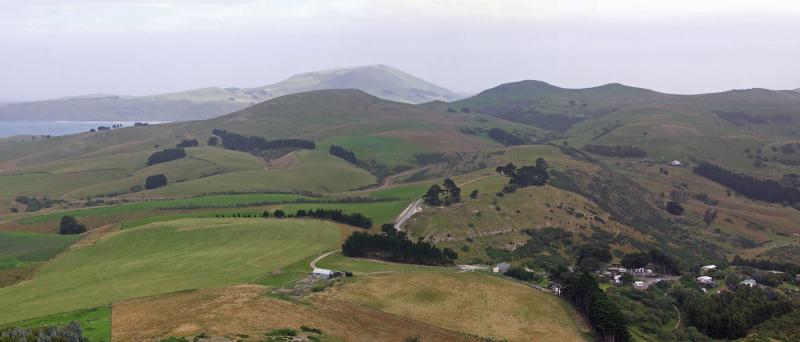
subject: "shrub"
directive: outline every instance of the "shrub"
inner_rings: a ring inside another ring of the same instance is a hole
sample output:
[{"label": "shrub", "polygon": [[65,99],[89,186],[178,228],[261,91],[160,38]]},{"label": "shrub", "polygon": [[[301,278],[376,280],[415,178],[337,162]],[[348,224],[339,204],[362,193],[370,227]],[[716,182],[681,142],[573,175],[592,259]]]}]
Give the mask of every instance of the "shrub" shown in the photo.
[{"label": "shrub", "polygon": [[66,235],[71,235],[80,234],[86,231],[85,226],[79,224],[75,218],[71,216],[63,216],[60,222],[59,230],[59,234]]},{"label": "shrub", "polygon": [[167,179],[165,175],[161,174],[157,174],[157,175],[148,176],[146,179],[145,184],[145,189],[153,189],[165,186],[167,185]]}]

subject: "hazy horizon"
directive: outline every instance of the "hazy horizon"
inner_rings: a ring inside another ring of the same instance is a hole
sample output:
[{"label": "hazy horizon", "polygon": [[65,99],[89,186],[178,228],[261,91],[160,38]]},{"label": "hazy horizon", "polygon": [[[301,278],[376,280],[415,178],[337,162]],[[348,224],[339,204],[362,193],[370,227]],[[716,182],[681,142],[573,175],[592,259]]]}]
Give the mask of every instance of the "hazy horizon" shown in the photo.
[{"label": "hazy horizon", "polygon": [[274,83],[301,72],[384,63],[457,92],[473,93],[508,82],[535,79],[571,89],[618,83],[669,93],[694,94],[746,88],[793,89],[800,87],[800,69],[795,65],[800,52],[800,20],[800,3],[789,1],[676,1],[660,4],[643,1],[383,1],[379,5],[365,1],[170,1],[138,0],[116,1],[82,0],[68,2],[8,0],[0,17],[0,44],[5,52],[0,57],[0,101],[28,101],[96,93],[128,95],[149,95],[213,86],[253,87]]}]

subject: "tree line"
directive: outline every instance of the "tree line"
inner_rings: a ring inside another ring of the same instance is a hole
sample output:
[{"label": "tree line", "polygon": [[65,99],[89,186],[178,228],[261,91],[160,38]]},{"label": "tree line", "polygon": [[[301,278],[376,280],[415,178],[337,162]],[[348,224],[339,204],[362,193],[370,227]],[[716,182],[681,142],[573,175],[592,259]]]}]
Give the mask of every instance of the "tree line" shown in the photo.
[{"label": "tree line", "polygon": [[283,139],[267,140],[261,137],[253,136],[246,136],[219,129],[213,129],[212,133],[222,139],[222,146],[227,149],[241,151],[251,153],[256,153],[261,151],[268,150],[287,148],[314,149],[316,148],[314,141],[299,139]]},{"label": "tree line", "polygon": [[150,166],[171,161],[187,157],[184,149],[180,148],[171,148],[158,151],[152,153],[148,159],[147,165]]},{"label": "tree line", "polygon": [[356,232],[349,236],[342,246],[342,253],[348,257],[360,257],[380,259],[388,261],[424,265],[452,265],[454,260],[458,257],[456,252],[448,248],[441,249],[430,243],[422,241],[416,242],[409,240],[405,233],[386,229],[383,234],[370,234],[366,232]]},{"label": "tree line", "polygon": [[800,274],[800,265],[787,262],[777,262],[764,259],[744,259],[737,255],[732,259],[731,265],[738,266],[746,266],[769,271],[779,271],[794,275]]},{"label": "tree line", "polygon": [[[324,220],[328,220],[353,226],[368,229],[372,227],[372,220],[361,213],[345,213],[340,209],[329,209],[319,208],[321,209],[310,210],[300,209],[293,213],[288,213],[281,209],[277,209],[272,212],[264,211],[260,214],[260,218],[312,218]],[[223,218],[227,217],[236,218],[258,218],[259,214],[249,214],[234,213],[230,214],[218,214],[214,216],[217,218]]]},{"label": "tree line", "polygon": [[686,320],[689,324],[710,337],[720,339],[736,339],[746,336],[749,329],[771,318],[780,316],[793,310],[791,301],[773,292],[769,293],[759,288],[751,288],[747,286],[741,286],[732,291],[726,291],[710,296],[695,289],[683,288],[673,291],[672,295],[676,300],[681,311],[685,314]]},{"label": "tree line", "polygon": [[300,209],[295,213],[294,217],[299,218],[305,218],[305,217],[329,220],[354,226],[367,229],[372,227],[372,220],[360,213],[353,213],[349,214],[345,213],[340,209],[325,209],[321,208],[314,210],[308,210]]},{"label": "tree line", "polygon": [[800,190],[790,187],[785,187],[778,182],[773,180],[762,179],[732,172],[714,164],[703,162],[698,165],[694,170],[695,174],[705,177],[723,185],[747,197],[768,202],[777,203],[785,202],[790,203],[800,202]]},{"label": "tree line", "polygon": [[608,342],[626,341],[630,338],[627,329],[627,324],[621,311],[607,296],[599,287],[593,276],[587,272],[575,273],[563,269],[555,275],[554,280],[560,287],[560,295],[569,301],[576,309],[587,317],[597,332],[601,341]]},{"label": "tree line", "polygon": [[528,166],[516,167],[513,163],[509,163],[503,166],[498,166],[496,169],[497,172],[510,178],[509,184],[515,187],[540,186],[545,185],[549,179],[548,166],[547,162],[542,158],[538,158],[535,162],[534,166]]},{"label": "tree line", "polygon": [[335,145],[331,145],[329,150],[329,154],[338,157],[347,161],[353,164],[358,164],[359,161],[356,156],[352,151],[348,150],[343,147]]},{"label": "tree line", "polygon": [[646,151],[640,148],[629,145],[628,146],[616,145],[604,145],[588,144],[583,147],[587,151],[594,154],[611,157],[634,158],[643,158],[647,156]]},{"label": "tree line", "polygon": [[488,136],[493,140],[506,146],[512,146],[521,145],[525,144],[525,140],[514,134],[503,129],[499,128],[491,128],[488,132]]}]

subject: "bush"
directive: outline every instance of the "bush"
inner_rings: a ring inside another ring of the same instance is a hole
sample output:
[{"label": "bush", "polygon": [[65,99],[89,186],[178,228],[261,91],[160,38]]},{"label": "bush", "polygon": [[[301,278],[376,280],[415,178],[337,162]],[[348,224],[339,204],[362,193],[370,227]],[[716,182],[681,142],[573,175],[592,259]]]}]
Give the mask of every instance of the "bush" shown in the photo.
[{"label": "bush", "polygon": [[678,216],[683,215],[684,211],[684,208],[677,202],[673,201],[669,201],[666,206],[666,209],[668,213]]},{"label": "bush", "polygon": [[148,176],[146,179],[145,184],[145,189],[153,189],[165,186],[167,185],[167,179],[165,175],[161,174],[157,174],[157,175]]},{"label": "bush", "polygon": [[150,166],[161,163],[163,163],[179,159],[186,157],[186,153],[183,149],[179,149],[167,149],[155,152],[149,157],[147,165]]},{"label": "bush", "polygon": [[190,140],[184,140],[177,144],[176,147],[177,148],[182,148],[195,147],[199,145],[199,142],[195,139],[194,138]]},{"label": "bush", "polygon": [[59,234],[66,235],[71,235],[80,234],[86,231],[85,226],[79,224],[75,218],[71,216],[63,216],[60,222],[59,230]]}]

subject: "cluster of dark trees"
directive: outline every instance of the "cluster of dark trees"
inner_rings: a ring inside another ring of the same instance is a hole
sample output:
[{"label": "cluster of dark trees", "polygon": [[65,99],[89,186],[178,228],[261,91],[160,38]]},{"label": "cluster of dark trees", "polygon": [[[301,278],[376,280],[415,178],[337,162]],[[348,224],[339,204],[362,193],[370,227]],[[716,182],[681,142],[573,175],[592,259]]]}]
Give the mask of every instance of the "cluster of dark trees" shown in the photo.
[{"label": "cluster of dark trees", "polygon": [[166,186],[168,182],[166,176],[162,174],[155,174],[157,175],[152,175],[147,177],[145,181],[145,186],[144,184],[145,189],[153,189],[161,187]]},{"label": "cluster of dark trees", "polygon": [[59,234],[66,235],[71,235],[80,234],[86,231],[85,226],[79,224],[75,218],[71,216],[63,216],[60,222],[59,229]]},{"label": "cluster of dark trees", "polygon": [[589,152],[594,154],[611,157],[632,158],[642,158],[647,156],[647,152],[640,148],[632,146],[612,145],[603,145],[589,144],[584,146],[584,149]]},{"label": "cluster of dark trees", "polygon": [[759,179],[751,176],[734,173],[717,165],[709,163],[701,163],[693,170],[697,174],[712,180],[725,186],[747,197],[768,202],[779,203],[785,202],[790,203],[800,202],[800,191],[796,188],[786,187],[774,180]]},{"label": "cluster of dark trees", "polygon": [[461,190],[453,180],[447,177],[443,182],[441,187],[437,184],[432,185],[422,197],[425,204],[431,206],[438,206],[442,205],[449,206],[449,205],[461,202]]},{"label": "cluster of dark trees", "polygon": [[604,244],[598,241],[594,243],[586,244],[580,246],[577,251],[576,264],[580,270],[594,271],[599,270],[612,260],[612,255],[607,244]]},{"label": "cluster of dark trees", "polygon": [[503,129],[499,128],[491,128],[488,132],[488,136],[492,139],[506,146],[513,146],[525,144],[525,140],[514,134]]},{"label": "cluster of dark trees", "polygon": [[349,236],[342,246],[343,254],[348,257],[359,257],[374,258],[389,261],[425,265],[452,265],[457,256],[456,252],[448,248],[440,249],[434,245],[423,241],[413,242],[403,233],[386,229],[383,234],[370,234],[366,232],[356,232]]},{"label": "cluster of dark trees", "polygon": [[315,149],[315,143],[309,140],[295,139],[283,139],[267,140],[261,137],[251,136],[246,136],[219,129],[215,129],[211,132],[222,139],[222,146],[227,149],[241,151],[251,153],[257,153],[261,151],[288,148]]},{"label": "cluster of dark trees", "polygon": [[629,337],[627,328],[627,324],[621,311],[607,296],[599,287],[593,276],[587,272],[576,273],[563,270],[555,275],[554,280],[560,287],[560,295],[569,301],[576,309],[584,314],[598,333],[600,341],[608,342],[627,341]]},{"label": "cluster of dark trees", "polygon": [[332,145],[329,150],[329,153],[334,156],[338,157],[347,161],[353,164],[358,164],[358,160],[356,156],[353,152],[342,147],[336,145]]},{"label": "cluster of dark trees", "polygon": [[46,326],[30,328],[11,327],[0,329],[0,342],[38,341],[59,342],[87,342],[90,340],[83,336],[81,326],[74,321],[65,326]]},{"label": "cluster of dark trees", "polygon": [[196,147],[199,145],[199,141],[198,143],[197,139],[193,138],[194,139],[187,140],[183,140],[175,146],[177,147],[175,148],[183,148]]},{"label": "cluster of dark trees", "polygon": [[677,275],[680,274],[680,267],[677,261],[670,256],[657,249],[652,249],[647,252],[637,252],[626,254],[622,257],[621,264],[625,267],[631,269],[642,268],[650,264],[657,272],[661,273]]},{"label": "cluster of dark trees", "polygon": [[548,166],[547,162],[542,158],[538,158],[536,161],[534,166],[528,166],[516,167],[513,163],[509,163],[503,166],[498,166],[496,169],[497,172],[506,176],[510,177],[509,184],[515,187],[540,186],[545,185],[549,179]]},{"label": "cluster of dark trees", "polygon": [[166,149],[154,152],[150,156],[148,160],[148,167],[156,164],[163,163],[179,159],[187,157],[185,150],[178,148],[172,149]]},{"label": "cluster of dark trees", "polygon": [[672,292],[687,322],[708,336],[718,339],[735,339],[744,337],[749,329],[771,318],[780,316],[791,311],[792,307],[791,301],[776,293],[756,288],[742,286],[732,291],[726,291],[710,296],[694,289],[682,288]]},{"label": "cluster of dark trees", "polygon": [[779,271],[794,275],[800,274],[800,265],[786,262],[777,262],[764,259],[744,259],[737,255],[732,260],[731,264],[735,266],[747,266],[759,269],[771,271]]},{"label": "cluster of dark trees", "polygon": [[305,217],[329,220],[354,226],[367,229],[372,227],[372,220],[360,213],[345,214],[341,209],[321,209],[309,210],[300,209],[295,213],[294,217],[299,218],[305,218]]},{"label": "cluster of dark trees", "polygon": [[218,143],[218,138],[216,137],[210,137],[207,142],[207,145],[210,146],[216,146]]},{"label": "cluster of dark trees", "polygon": [[54,200],[46,197],[46,196],[39,199],[34,196],[30,197],[26,196],[16,196],[15,201],[26,206],[26,211],[29,212],[37,211],[44,208],[50,208],[53,204],[57,203],[64,202],[63,200]]},{"label": "cluster of dark trees", "polygon": [[514,267],[508,269],[504,274],[505,276],[522,281],[528,282],[532,282],[537,279],[536,274],[528,271],[523,268],[518,268]]},{"label": "cluster of dark trees", "polygon": [[678,216],[683,215],[684,211],[685,211],[681,204],[679,202],[675,201],[668,201],[665,208],[667,212],[673,215]]}]

